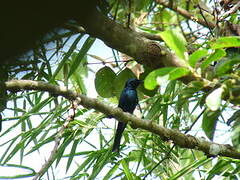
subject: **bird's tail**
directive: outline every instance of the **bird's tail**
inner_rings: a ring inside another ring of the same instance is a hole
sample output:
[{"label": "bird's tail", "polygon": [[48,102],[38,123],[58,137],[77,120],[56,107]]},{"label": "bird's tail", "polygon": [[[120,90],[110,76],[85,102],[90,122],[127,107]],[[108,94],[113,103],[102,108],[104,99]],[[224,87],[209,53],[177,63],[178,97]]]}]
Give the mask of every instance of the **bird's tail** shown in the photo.
[{"label": "bird's tail", "polygon": [[119,121],[117,128],[114,139],[113,147],[112,148],[112,152],[119,152],[120,143],[122,135],[123,132],[126,126],[126,123],[120,122]]}]

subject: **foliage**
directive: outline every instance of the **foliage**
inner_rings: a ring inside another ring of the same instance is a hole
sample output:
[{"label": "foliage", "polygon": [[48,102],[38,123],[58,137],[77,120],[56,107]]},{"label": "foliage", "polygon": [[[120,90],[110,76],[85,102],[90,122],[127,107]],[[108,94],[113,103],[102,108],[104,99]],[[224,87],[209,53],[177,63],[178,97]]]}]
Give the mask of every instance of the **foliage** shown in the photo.
[{"label": "foliage", "polygon": [[[169,7],[153,0],[109,0],[99,5],[99,11],[109,16],[115,21],[138,31],[158,36],[162,41],[161,43],[183,63],[183,67],[164,67],[154,70],[140,64],[137,59],[132,59],[113,49],[110,62],[102,53],[97,54],[99,41],[84,33],[77,34],[67,30],[60,30],[49,33],[32,52],[24,55],[19,60],[19,65],[8,65],[1,70],[2,78],[0,85],[7,79],[27,79],[44,81],[71,89],[79,93],[94,96],[95,89],[98,95],[97,100],[116,105],[120,94],[126,80],[131,77],[137,77],[146,81],[138,90],[142,112],[136,111],[136,116],[155,122],[167,128],[176,130],[196,136],[201,136],[220,143],[225,143],[219,136],[229,136],[227,143],[232,143],[234,148],[238,148],[240,140],[239,131],[238,105],[240,105],[239,36],[234,35],[226,36],[216,29],[200,24],[194,18],[201,18],[209,22],[214,19],[211,14],[201,10],[203,1],[199,4],[184,0],[175,2],[169,0]],[[132,129],[129,125],[123,137],[120,155],[111,153],[111,148],[114,131],[113,119],[107,119],[106,116],[96,111],[78,107],[75,111],[74,118],[60,135],[60,131],[69,116],[72,106],[71,102],[62,97],[37,91],[24,91],[20,93],[10,92],[6,95],[5,87],[1,85],[0,111],[3,118],[3,127],[0,136],[0,164],[2,168],[14,167],[22,171],[15,174],[0,174],[0,179],[31,178],[35,176],[40,168],[49,157],[57,138],[60,138],[59,146],[48,167],[44,169],[45,173],[42,179],[57,179],[61,178],[78,179],[174,179],[181,178],[186,179],[239,178],[240,164],[239,160],[223,157],[211,158],[201,152],[181,148],[161,139],[156,135],[140,129]],[[239,18],[238,11],[227,16],[230,23],[238,24]],[[182,8],[195,16],[191,18],[185,17],[173,7]],[[36,156],[43,157],[37,161],[38,165],[31,165],[33,160]],[[187,76],[194,77],[187,82],[180,81]],[[212,1],[204,1],[208,10]],[[215,3],[212,10],[218,10]],[[105,53],[107,46],[100,50]]]}]

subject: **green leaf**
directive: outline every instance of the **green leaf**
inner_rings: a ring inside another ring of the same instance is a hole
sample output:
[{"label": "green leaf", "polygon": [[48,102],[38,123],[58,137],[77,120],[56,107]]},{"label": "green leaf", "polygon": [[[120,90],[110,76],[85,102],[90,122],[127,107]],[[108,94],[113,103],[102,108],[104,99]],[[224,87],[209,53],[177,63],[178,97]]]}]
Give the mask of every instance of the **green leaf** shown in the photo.
[{"label": "green leaf", "polygon": [[225,176],[226,178],[233,179],[237,179],[235,178],[231,178],[230,176],[234,174],[232,174],[227,172],[228,170],[232,172],[235,168],[231,166],[231,160],[229,163],[229,160],[223,159],[219,159],[217,163],[212,167],[213,168],[209,170],[207,179],[205,180],[210,180],[214,179],[214,176],[217,175]]},{"label": "green leaf", "polygon": [[119,166],[119,165],[117,162],[107,173],[103,178],[103,180],[107,180],[111,179],[111,177],[114,173],[114,172],[118,170]]},{"label": "green leaf", "polygon": [[98,151],[98,152],[97,156],[95,156],[97,159],[96,163],[94,164],[91,176],[87,179],[92,180],[96,179],[97,175],[102,171],[104,167],[109,161],[109,160],[113,154],[109,153],[112,151],[110,149],[104,150],[106,149],[102,150]]},{"label": "green leaf", "polygon": [[50,82],[54,80],[55,80],[55,78],[66,63],[66,62],[68,59],[72,54],[76,48],[76,47],[78,43],[84,35],[80,34],[75,40],[72,44],[68,51],[64,56],[62,60],[59,64],[52,77],[50,80]]},{"label": "green leaf", "polygon": [[81,62],[81,61],[84,57],[94,42],[95,40],[95,38],[89,37],[88,37],[86,41],[84,43],[82,47],[77,55],[77,56],[72,63],[69,71],[68,78],[72,75],[79,66]]},{"label": "green leaf", "polygon": [[213,140],[214,134],[216,129],[216,125],[218,120],[219,115],[220,117],[221,112],[220,110],[214,111],[207,110],[203,115],[202,126],[202,130],[203,128],[204,132],[209,139],[212,140]]},{"label": "green leaf", "polygon": [[113,83],[116,76],[115,72],[109,67],[106,66],[102,68],[96,73],[95,80],[95,87],[97,92],[101,97],[108,98],[113,96],[114,87],[114,83]]},{"label": "green leaf", "polygon": [[[145,95],[152,97],[157,93],[158,88],[156,88],[152,90],[147,89],[145,88],[143,83],[142,82],[139,86],[138,90],[144,94]],[[141,80],[146,78],[147,76],[151,71],[149,69],[145,68],[144,67],[144,72],[140,74],[139,79],[141,79]]]},{"label": "green leaf", "polygon": [[55,140],[55,136],[58,135],[56,133],[52,135],[53,136],[48,137],[42,141],[38,143],[38,144],[33,147],[32,148],[30,151],[25,154],[26,155],[27,155],[37,150],[42,147],[42,146],[46,144],[54,141]]},{"label": "green leaf", "polygon": [[219,60],[226,55],[226,54],[225,50],[221,49],[216,49],[214,53],[209,56],[208,58],[203,61],[201,65],[201,69],[205,69],[206,68],[213,62]]},{"label": "green leaf", "polygon": [[211,111],[215,111],[219,109],[220,105],[221,105],[222,95],[224,91],[225,90],[221,87],[220,87],[216,89],[212,92],[206,97],[206,104]]},{"label": "green leaf", "polygon": [[[24,172],[26,173],[24,174],[15,175],[7,176],[3,176],[1,173],[0,178],[1,179],[13,179],[28,178],[36,175],[36,174],[35,170],[30,167],[22,165],[14,164],[0,164],[0,166],[14,168],[19,168],[19,169],[21,168],[23,172]],[[7,174],[7,170],[5,173]],[[28,173],[25,172],[30,172]]]},{"label": "green leaf", "polygon": [[208,52],[207,49],[200,49],[196,51],[190,55],[189,59],[189,63],[191,67],[195,67],[196,63],[202,58],[206,56],[207,56]]},{"label": "green leaf", "polygon": [[214,40],[209,43],[212,49],[228,48],[229,47],[239,47],[240,45],[240,37],[238,36],[230,36],[226,37],[222,37],[218,39]]},{"label": "green leaf", "polygon": [[[69,134],[64,140],[60,146],[58,148],[57,152],[54,157],[53,159],[54,161],[56,157],[56,168],[58,164],[63,156],[63,154],[68,145],[72,142],[73,136],[73,134]],[[50,163],[49,166],[50,168]]]},{"label": "green leaf", "polygon": [[233,70],[233,66],[239,63],[240,63],[240,57],[235,57],[233,58],[225,58],[218,63],[215,67],[215,69],[214,69],[217,76],[220,76],[225,74],[232,70]]},{"label": "green leaf", "polygon": [[158,84],[161,85],[161,83],[167,80],[174,80],[187,75],[189,74],[190,70],[186,68],[182,67],[164,67],[166,68],[161,68],[153,71],[150,73],[149,74],[144,81],[144,84],[145,88],[150,89],[148,90],[153,90]]},{"label": "green leaf", "polygon": [[71,150],[69,156],[67,163],[66,169],[66,173],[69,169],[73,159],[75,156],[76,149],[78,144],[80,140],[81,139],[76,139],[78,140],[74,140],[74,142],[73,142]]},{"label": "green leaf", "polygon": [[24,121],[28,118],[30,118],[28,117],[34,113],[37,113],[44,107],[54,99],[51,97],[50,97],[37,104],[28,112],[24,113],[19,120],[20,121],[18,121],[13,125],[10,127],[4,132],[0,135],[0,137],[1,137],[6,134],[8,133],[16,127],[23,121]]},{"label": "green leaf", "polygon": [[236,120],[233,124],[231,134],[231,141],[234,147],[235,148],[239,149],[240,145],[240,128],[239,124],[240,120],[239,119],[239,115],[237,120],[236,118]]},{"label": "green leaf", "polygon": [[185,98],[192,97],[194,93],[198,92],[199,91],[204,87],[204,83],[201,81],[191,81],[182,91],[180,96],[183,98]]},{"label": "green leaf", "polygon": [[167,179],[171,180],[175,180],[181,177],[182,176],[194,171],[200,166],[201,166],[211,161],[213,161],[209,158],[203,157],[202,159],[198,160],[197,160],[189,165],[188,165],[180,170],[175,174]]},{"label": "green leaf", "polygon": [[155,19],[154,18],[155,22],[160,21],[165,25],[164,27],[169,29],[172,27],[168,25],[172,24],[176,24],[178,23],[178,19],[176,13],[166,8],[162,9],[159,13],[160,14],[154,14],[155,16],[154,15]]},{"label": "green leaf", "polygon": [[180,32],[175,29],[171,30],[169,30],[159,33],[159,34],[161,37],[169,47],[169,48],[173,50],[180,59],[186,60],[188,58],[186,57],[187,51],[185,45],[186,45],[186,41],[184,37]]},{"label": "green leaf", "polygon": [[134,180],[134,178],[130,169],[129,170],[129,166],[126,162],[124,158],[122,161],[121,159],[121,164],[123,168],[123,170],[128,180]]},{"label": "green leaf", "polygon": [[73,177],[77,177],[80,173],[82,171],[86,170],[89,165],[93,164],[95,159],[95,155],[94,157],[93,155],[90,151],[87,155],[89,156],[87,156],[85,162],[84,160],[80,166],[78,163],[78,168],[76,169],[72,175]]},{"label": "green leaf", "polygon": [[159,30],[155,30],[151,28],[140,26],[139,29],[146,32],[153,34],[158,34],[161,32]]}]

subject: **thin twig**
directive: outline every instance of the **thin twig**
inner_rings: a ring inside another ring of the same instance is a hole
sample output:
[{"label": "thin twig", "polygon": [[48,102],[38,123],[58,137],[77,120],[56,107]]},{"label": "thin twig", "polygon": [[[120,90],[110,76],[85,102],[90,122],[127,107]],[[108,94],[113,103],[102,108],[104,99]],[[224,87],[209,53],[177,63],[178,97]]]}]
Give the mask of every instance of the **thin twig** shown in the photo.
[{"label": "thin twig", "polygon": [[130,28],[131,20],[131,8],[132,10],[131,0],[128,0],[129,5],[128,9],[129,8],[128,16],[127,27]]},{"label": "thin twig", "polygon": [[209,24],[209,23],[206,19],[202,11],[202,7],[201,9],[200,5],[197,5],[200,11],[200,13],[204,20],[209,30],[211,35],[212,35],[213,38],[214,36],[214,35],[212,31],[212,29]]},{"label": "thin twig", "polygon": [[51,165],[54,161],[56,157],[58,149],[58,148],[60,144],[61,139],[65,130],[68,126],[71,121],[75,118],[76,103],[73,100],[72,102],[72,106],[70,110],[72,110],[72,111],[69,115],[65,122],[61,128],[58,132],[55,138],[55,144],[53,150],[52,150],[50,155],[48,159],[43,165],[41,169],[39,171],[35,176],[33,179],[33,180],[37,180],[41,178]]},{"label": "thin twig", "polygon": [[226,12],[221,16],[220,15],[219,21],[221,21],[230,15],[234,13],[239,9],[240,5],[240,1],[234,5],[230,10]]},{"label": "thin twig", "polygon": [[200,18],[195,17],[195,16],[184,9],[180,8],[181,7],[176,7],[174,6],[170,7],[168,3],[165,2],[167,1],[159,0],[155,0],[156,3],[161,4],[161,5],[170,9],[178,13],[184,17],[191,20],[196,22],[200,24],[205,27],[207,27],[211,29],[214,29],[215,28],[215,24],[209,21],[207,24],[206,21]]},{"label": "thin twig", "polygon": [[206,110],[208,108],[204,108],[203,110],[197,117],[191,125],[184,133],[185,134],[187,134],[192,128],[200,118]]},{"label": "thin twig", "polygon": [[158,167],[161,163],[170,157],[170,154],[175,146],[175,144],[174,144],[165,156],[165,157],[156,164],[144,177],[143,180],[145,180],[148,175],[152,173],[152,171]]}]

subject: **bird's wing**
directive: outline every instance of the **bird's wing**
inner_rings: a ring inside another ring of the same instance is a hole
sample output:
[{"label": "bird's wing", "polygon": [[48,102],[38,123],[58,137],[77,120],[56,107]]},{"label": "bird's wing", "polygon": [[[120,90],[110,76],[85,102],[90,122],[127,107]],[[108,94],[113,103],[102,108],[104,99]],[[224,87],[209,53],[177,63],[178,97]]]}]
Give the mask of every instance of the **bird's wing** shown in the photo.
[{"label": "bird's wing", "polygon": [[118,107],[120,107],[123,111],[131,113],[133,113],[134,110],[138,102],[137,92],[135,90],[131,90],[125,89],[122,93],[119,100],[119,104]]}]

